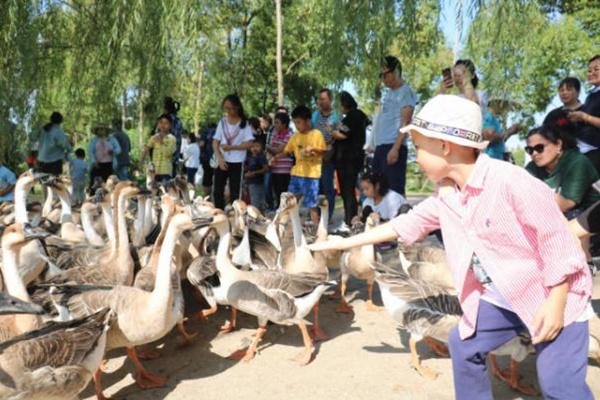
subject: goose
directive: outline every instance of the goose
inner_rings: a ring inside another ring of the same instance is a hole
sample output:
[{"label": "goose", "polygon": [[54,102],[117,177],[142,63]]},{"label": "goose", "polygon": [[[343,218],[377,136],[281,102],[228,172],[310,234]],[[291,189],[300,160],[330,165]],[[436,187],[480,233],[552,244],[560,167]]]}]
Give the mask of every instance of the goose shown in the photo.
[{"label": "goose", "polygon": [[[320,212],[321,213],[319,223],[317,226],[314,242],[321,242],[330,239],[336,239],[338,236],[328,234],[329,218],[329,208],[328,201],[325,195],[319,195],[317,201]],[[328,250],[316,254],[314,258],[323,258],[322,262],[324,262],[329,269],[340,269],[340,265],[342,252],[337,250]]]},{"label": "goose", "polygon": [[[373,290],[373,286],[375,278],[375,272],[369,263],[376,261],[376,254],[374,245],[366,245],[359,247],[355,247],[343,253],[341,257],[340,267],[341,271],[340,296],[340,302],[336,309],[336,312],[343,313],[350,313],[353,309],[345,300],[345,294],[349,277],[351,275],[359,279],[367,281],[368,295],[368,299],[366,305],[368,311],[381,311],[380,307],[375,306],[372,300]],[[365,225],[364,231],[367,232],[380,224],[379,214],[375,213],[371,213],[367,218]]]},{"label": "goose", "polygon": [[[141,388],[161,387],[165,385],[165,377],[148,372],[140,362],[134,347],[158,340],[168,333],[182,317],[182,307],[178,304],[173,289],[179,283],[179,276],[175,268],[171,267],[173,253],[178,236],[185,230],[208,225],[213,219],[204,217],[192,218],[189,210],[181,210],[171,220],[160,252],[155,282],[152,292],[148,292],[138,288],[120,285],[112,286],[72,286],[66,285],[55,287],[50,295],[57,308],[68,312],[71,317],[82,317],[105,307],[109,308],[116,314],[107,336],[107,350],[123,347],[127,348],[128,355],[134,363],[136,372],[135,380]],[[97,398],[103,399],[101,383],[101,371],[97,370],[94,376]]]},{"label": "goose", "polygon": [[[176,208],[176,204],[168,195],[163,200],[168,206],[166,212],[167,218],[152,250],[149,261],[137,274],[134,281],[134,287],[150,292],[154,289],[160,253],[170,222],[175,214]],[[190,334],[185,330],[184,324],[185,318],[183,317],[184,311],[184,301],[180,279],[174,282],[173,290],[175,302],[180,309],[181,319],[177,321],[177,327],[182,339],[179,344],[181,346],[191,344],[191,341],[198,333]],[[161,354],[144,347],[143,352],[140,356],[142,358],[156,358]],[[181,263],[177,262],[177,258],[174,257],[175,268],[179,272],[181,268]],[[177,252],[177,245],[174,251]]]},{"label": "goose", "polygon": [[[232,261],[238,266],[243,268],[260,269],[279,269],[277,262],[279,252],[278,248],[280,245],[276,231],[276,222],[267,223],[265,230],[265,235],[270,235],[270,239],[250,228],[250,220],[256,221],[260,218],[266,220],[262,215],[256,214],[255,210],[252,211],[256,218],[250,218],[249,213],[250,207],[242,200],[236,200],[231,204],[234,210],[236,225],[243,233],[242,239],[232,252]],[[260,221],[264,223],[267,221]]]},{"label": "goose", "polygon": [[[244,271],[237,268],[231,261],[229,255],[232,233],[222,227],[229,223],[223,215],[215,217],[214,223],[219,227],[220,239],[216,260],[217,277],[219,284],[211,288],[214,298],[226,302],[236,309],[240,309],[258,318],[259,326],[254,339],[248,348],[234,353],[229,357],[246,361],[253,359],[257,351],[257,347],[266,331],[266,325],[268,321],[280,324],[289,325],[296,324],[301,331],[304,343],[304,350],[294,359],[304,366],[311,361],[313,353],[313,344],[305,323],[304,318],[316,304],[323,293],[330,283],[323,280],[324,274],[305,273],[291,274],[283,271],[267,270]],[[208,291],[206,286],[201,286],[200,290],[206,293]],[[210,265],[204,270],[210,272]]]},{"label": "goose", "polygon": [[98,368],[104,354],[109,320],[111,315],[107,308],[84,318],[62,323],[55,323],[0,343],[0,367],[3,377],[0,381],[0,398],[5,399],[36,400],[54,400],[77,399],[80,392],[84,390],[92,377],[92,373]]},{"label": "goose", "polygon": [[[440,343],[447,343],[450,331],[457,325],[462,314],[462,310],[457,296],[445,288],[426,281],[413,279],[406,275],[403,271],[399,272],[383,264],[375,262],[371,264],[376,271],[376,281],[380,288],[385,308],[410,334],[409,344],[411,353],[411,366],[423,376],[429,379],[434,379],[438,376],[437,372],[421,364],[416,349],[417,342],[426,338],[431,338]],[[511,363],[513,367],[517,366],[517,360],[522,361],[529,353],[531,349],[531,343],[525,340],[523,335],[519,335],[490,353],[494,374],[509,383],[511,388],[533,396],[537,391],[530,385],[519,383],[517,368],[512,368],[509,374],[500,371],[495,361],[494,355],[510,355],[515,361]]]},{"label": "goose", "polygon": [[444,249],[437,246],[433,246],[421,244],[416,244],[408,248],[400,244],[399,253],[400,261],[403,269],[412,279],[424,280],[443,287],[447,290],[456,293],[453,280]]},{"label": "goose", "polygon": [[[75,252],[65,253],[65,257],[70,257],[75,266],[47,280],[46,284],[58,284],[71,283],[86,284],[131,285],[133,281],[133,261],[129,248],[129,242],[124,210],[128,199],[142,193],[142,189],[129,182],[119,182],[115,188],[115,194],[113,201],[117,222],[115,229],[116,242],[112,242],[109,248],[91,248],[75,254]],[[59,257],[58,264],[60,268],[65,264],[65,260]]]},{"label": "goose", "polygon": [[[43,255],[47,252],[39,241],[32,241],[21,248],[20,257],[18,263],[19,274],[22,279],[24,284],[27,285],[37,279],[43,271],[47,263]],[[15,185],[14,196],[15,223],[26,224],[30,223],[27,211],[27,196],[34,185],[47,177],[47,174],[34,173],[33,171],[29,170],[20,175]]]},{"label": "goose", "polygon": [[100,207],[88,199],[85,199],[81,206],[81,224],[87,240],[90,245],[94,247],[101,247],[105,245],[105,241],[97,231],[94,225],[94,219],[100,215]]},{"label": "goose", "polygon": [[60,201],[61,207],[60,222],[61,226],[60,231],[60,237],[64,240],[74,243],[87,243],[85,232],[74,223],[73,219],[70,195],[63,179],[56,178],[48,181],[48,187],[56,194]]},{"label": "goose", "polygon": [[247,221],[250,231],[258,234],[263,237],[272,244],[272,245],[277,252],[281,251],[281,245],[277,231],[278,215],[276,214],[274,218],[271,220],[265,217],[258,208],[252,205],[246,205],[247,213]]},{"label": "goose", "polygon": [[[29,242],[48,234],[44,232],[34,232],[20,224],[13,224],[5,229],[2,235],[2,241],[1,245],[3,262],[1,268],[5,286],[9,295],[13,296],[22,301],[29,302],[30,300],[29,295],[19,273],[17,264],[20,256],[21,249]],[[24,333],[37,328],[41,325],[41,321],[39,317],[34,315],[8,315],[0,317],[0,341],[6,340],[10,338]]]},{"label": "goose", "polygon": [[425,337],[430,337],[442,343],[447,343],[450,331],[458,324],[462,312],[458,298],[441,287],[422,281],[412,279],[403,272],[397,271],[383,264],[376,262],[371,263],[375,270],[375,280],[379,286],[385,309],[407,330],[410,335],[409,344],[411,355],[410,365],[420,374],[429,379],[434,379],[438,376],[437,372],[421,364],[416,348],[417,343]]},{"label": "goose", "polygon": [[[277,213],[288,217],[292,228],[293,246],[289,246],[289,250],[283,246],[279,259],[279,263],[284,271],[290,274],[320,274],[324,282],[328,279],[328,270],[326,266],[323,262],[316,262],[307,246],[300,219],[297,199],[292,193],[284,192],[280,198],[280,206]],[[318,313],[319,305],[317,301],[313,311],[313,324],[311,329],[313,337],[316,341],[326,340],[328,336],[320,327],[318,319]]]}]

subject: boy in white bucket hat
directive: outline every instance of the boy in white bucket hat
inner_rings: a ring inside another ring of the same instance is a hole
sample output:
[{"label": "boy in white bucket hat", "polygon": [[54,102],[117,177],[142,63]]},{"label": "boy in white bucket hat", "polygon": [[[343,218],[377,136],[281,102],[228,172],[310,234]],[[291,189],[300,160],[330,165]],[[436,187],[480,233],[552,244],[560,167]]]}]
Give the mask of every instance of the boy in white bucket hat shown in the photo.
[{"label": "boy in white bucket hat", "polygon": [[[569,231],[549,187],[529,175],[524,169],[490,158],[481,151],[488,144],[482,140],[481,110],[477,104],[458,96],[440,95],[430,100],[404,130],[410,133],[417,152],[417,161],[427,177],[438,184],[438,190],[411,211],[361,235],[310,245],[311,250],[343,249],[396,239],[410,245],[426,236],[431,231],[441,229],[449,263],[463,312],[459,325],[450,334],[449,347],[452,358],[456,399],[492,399],[491,385],[486,368],[486,354],[510,340],[521,331],[529,330],[536,350],[538,378],[544,397],[556,399],[594,399],[586,381],[588,338],[588,321],[593,315],[590,302],[592,286],[591,275],[581,248]],[[510,383],[516,388],[531,393],[531,387],[522,385],[514,377]],[[416,363],[417,370],[425,375],[428,371]]]}]

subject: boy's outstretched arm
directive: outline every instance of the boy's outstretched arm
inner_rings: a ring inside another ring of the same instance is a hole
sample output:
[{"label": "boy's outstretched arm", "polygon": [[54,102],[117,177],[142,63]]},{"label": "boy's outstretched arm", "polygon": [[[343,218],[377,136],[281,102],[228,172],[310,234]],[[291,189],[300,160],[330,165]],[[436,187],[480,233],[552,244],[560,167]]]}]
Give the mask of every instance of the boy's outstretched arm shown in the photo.
[{"label": "boy's outstretched arm", "polygon": [[325,242],[314,243],[308,246],[310,250],[316,251],[331,250],[345,250],[354,247],[377,243],[394,240],[398,238],[398,235],[392,227],[391,223],[388,222],[378,226],[367,232],[361,233],[361,234],[343,239],[337,237],[331,240],[323,241]]}]

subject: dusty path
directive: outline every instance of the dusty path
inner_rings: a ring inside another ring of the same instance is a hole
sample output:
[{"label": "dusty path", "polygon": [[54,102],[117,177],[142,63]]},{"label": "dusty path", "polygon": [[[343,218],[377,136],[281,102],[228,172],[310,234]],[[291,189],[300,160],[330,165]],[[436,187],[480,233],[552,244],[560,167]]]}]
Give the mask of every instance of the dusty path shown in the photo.
[{"label": "dusty path", "polygon": [[[187,326],[189,331],[199,332],[192,345],[186,348],[177,348],[178,335],[173,331],[161,344],[163,355],[161,359],[143,362],[149,370],[166,374],[168,379],[167,388],[141,391],[134,383],[132,363],[124,357],[124,351],[110,352],[109,371],[103,379],[106,394],[118,399],[139,400],[162,399],[185,400],[254,400],[303,400],[322,399],[359,400],[368,399],[453,400],[453,386],[450,359],[436,357],[424,344],[418,348],[424,364],[441,372],[436,381],[425,380],[410,368],[407,337],[397,324],[385,311],[376,313],[365,310],[366,285],[362,282],[351,279],[348,292],[355,314],[338,314],[334,312],[337,301],[326,295],[321,300],[321,323],[331,339],[317,345],[314,361],[304,368],[288,361],[302,349],[301,335],[296,327],[270,326],[256,358],[249,363],[236,363],[224,357],[249,343],[257,325],[255,318],[240,313],[239,324],[240,330],[227,335],[217,335],[218,327],[228,318],[229,312],[223,308],[206,323],[192,317]],[[534,399],[533,397],[523,397],[507,388],[504,384],[492,377],[495,400]],[[600,399],[600,366],[590,360],[588,372],[588,382],[596,396]],[[520,367],[525,382],[535,382],[535,358],[531,355]],[[188,314],[198,311],[198,306],[188,291],[186,310]],[[94,399],[92,385],[80,396],[85,399]],[[600,319],[592,322],[592,329],[600,338]],[[600,299],[600,277],[595,280],[595,298]],[[507,358],[499,358],[501,365],[507,365]],[[377,291],[375,303],[382,304]],[[594,308],[600,314],[600,300]]]},{"label": "dusty path", "polygon": [[[362,282],[351,281],[348,294],[356,296],[352,302],[356,314],[335,314],[336,301],[325,295],[322,300],[322,321],[324,329],[331,336],[330,340],[317,345],[315,361],[305,367],[301,367],[288,360],[301,350],[302,341],[297,327],[270,326],[257,358],[249,363],[237,363],[224,358],[231,352],[246,345],[251,339],[256,323],[254,318],[242,315],[239,320],[240,330],[228,335],[216,335],[219,325],[227,319],[228,312],[222,310],[204,324],[194,319],[187,324],[189,329],[200,332],[192,346],[185,348],[177,348],[178,335],[173,332],[164,340],[162,359],[144,362],[150,371],[168,374],[167,388],[141,391],[135,384],[132,377],[132,364],[119,352],[110,353],[109,373],[104,376],[105,393],[119,399],[146,399],[209,400],[226,399],[297,400],[335,398],[347,400],[370,399],[422,399],[449,400],[453,398],[450,359],[434,356],[426,346],[420,346],[420,352],[425,364],[441,372],[437,380],[428,382],[409,367],[409,354],[405,335],[387,313],[366,312],[364,300],[367,292]],[[590,361],[588,380],[595,394],[600,398],[600,367]],[[495,399],[518,399],[523,398],[493,379]],[[531,356],[521,367],[526,382],[535,382],[535,360]],[[90,386],[81,398],[94,399]],[[187,310],[198,309],[193,303]],[[600,322],[595,321],[595,328],[600,328]]]}]

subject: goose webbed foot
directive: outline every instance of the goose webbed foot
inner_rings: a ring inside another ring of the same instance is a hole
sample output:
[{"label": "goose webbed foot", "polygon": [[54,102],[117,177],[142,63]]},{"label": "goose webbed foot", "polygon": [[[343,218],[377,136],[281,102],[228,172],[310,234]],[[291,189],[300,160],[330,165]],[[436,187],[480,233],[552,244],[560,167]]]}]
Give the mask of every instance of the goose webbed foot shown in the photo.
[{"label": "goose webbed foot", "polygon": [[293,361],[301,365],[307,365],[311,362],[313,357],[313,353],[312,348],[306,348],[300,352],[295,356],[291,359]]},{"label": "goose webbed foot", "polygon": [[318,323],[312,325],[311,331],[312,339],[315,341],[325,341],[329,339],[330,338],[328,334],[323,331],[320,327]]},{"label": "goose webbed foot", "polygon": [[366,307],[367,311],[372,312],[380,312],[384,310],[384,307],[378,306],[375,305],[372,301],[373,300],[368,300],[366,303]]},{"label": "goose webbed foot", "polygon": [[183,321],[178,322],[177,324],[177,328],[179,332],[181,337],[179,341],[177,346],[179,347],[183,347],[188,346],[192,344],[192,339],[198,335],[198,332],[193,333],[191,334],[186,331],[184,324],[184,322],[188,320],[188,318],[184,318]]},{"label": "goose webbed foot", "polygon": [[230,320],[220,327],[220,333],[227,334],[225,333],[230,333],[236,330],[237,310],[236,308],[232,307],[231,309],[231,313]]},{"label": "goose webbed foot", "polygon": [[489,354],[490,358],[493,375],[503,382],[507,383],[510,388],[528,396],[539,396],[539,392],[533,385],[525,383],[521,383],[518,368],[518,363],[511,358],[510,368],[508,372],[501,369],[497,364],[495,355]]},{"label": "goose webbed foot", "polygon": [[444,344],[428,337],[424,337],[423,339],[424,341],[430,348],[435,354],[441,357],[447,357],[449,356],[449,352],[448,347]]},{"label": "goose webbed foot", "polygon": [[423,377],[430,380],[434,380],[438,377],[439,373],[436,371],[428,367],[422,365],[416,349],[417,340],[411,337],[409,341],[409,345],[411,354],[410,366],[418,372]]},{"label": "goose webbed foot", "polygon": [[202,321],[207,320],[209,316],[215,314],[217,311],[217,306],[215,306],[208,309],[204,309],[199,312],[198,312],[197,316],[200,321]]},{"label": "goose webbed foot", "polygon": [[340,301],[339,305],[335,308],[336,313],[347,313],[345,314],[353,313],[354,311],[352,306],[350,306],[340,295]]},{"label": "goose webbed foot", "polygon": [[155,388],[164,387],[166,384],[166,376],[152,373],[146,370],[141,363],[134,348],[128,348],[127,350],[129,358],[133,361],[135,368],[135,380],[138,386],[143,389]]}]

